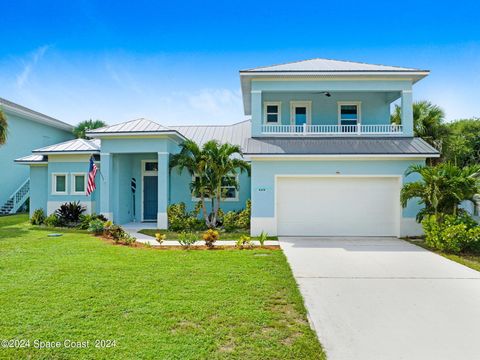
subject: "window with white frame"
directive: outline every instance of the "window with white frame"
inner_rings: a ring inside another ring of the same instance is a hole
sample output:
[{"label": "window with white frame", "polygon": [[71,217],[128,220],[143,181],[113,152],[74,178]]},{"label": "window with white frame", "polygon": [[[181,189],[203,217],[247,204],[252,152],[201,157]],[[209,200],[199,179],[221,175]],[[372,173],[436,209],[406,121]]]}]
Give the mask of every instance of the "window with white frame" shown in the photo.
[{"label": "window with white frame", "polygon": [[[238,175],[231,175],[225,176],[222,180],[222,186],[221,188],[222,194],[221,196],[223,201],[238,201],[238,191],[235,185],[238,184]],[[195,192],[192,192],[192,200],[197,201],[201,200],[200,198],[200,194],[196,194]],[[192,180],[194,181],[198,181],[198,176],[194,176]],[[204,199],[208,199],[210,198],[207,194]]]},{"label": "window with white frame", "polygon": [[264,122],[267,124],[276,124],[281,122],[281,103],[279,102],[265,102],[264,105]]},{"label": "window with white frame", "polygon": [[351,126],[359,125],[361,121],[361,104],[358,102],[338,102],[338,109],[339,125],[346,126],[350,125]]},{"label": "window with white frame", "polygon": [[72,174],[72,194],[75,195],[85,195],[86,193],[86,180],[87,178],[85,173],[74,173],[76,174]]},{"label": "window with white frame", "polygon": [[61,173],[55,173],[53,174],[52,175],[52,193],[56,195],[65,194],[67,194],[67,185],[68,187],[67,178],[67,174]]}]

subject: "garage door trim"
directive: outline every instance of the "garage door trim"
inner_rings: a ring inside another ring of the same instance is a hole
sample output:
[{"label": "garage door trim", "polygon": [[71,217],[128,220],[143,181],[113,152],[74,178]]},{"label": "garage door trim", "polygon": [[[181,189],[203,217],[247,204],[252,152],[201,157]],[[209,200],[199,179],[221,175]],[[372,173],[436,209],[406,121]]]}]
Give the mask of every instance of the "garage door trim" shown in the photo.
[{"label": "garage door trim", "polygon": [[[393,175],[389,174],[385,175],[379,174],[372,175],[340,174],[335,175],[307,174],[276,174],[274,180],[275,189],[274,194],[274,222],[278,232],[278,185],[279,179],[284,178],[390,178],[397,179],[398,183],[399,190],[401,189],[403,176],[399,175]],[[398,201],[398,207],[396,211],[398,215],[395,220],[395,232],[397,237],[400,237],[400,230],[402,214],[402,208],[400,204],[400,198]]]}]

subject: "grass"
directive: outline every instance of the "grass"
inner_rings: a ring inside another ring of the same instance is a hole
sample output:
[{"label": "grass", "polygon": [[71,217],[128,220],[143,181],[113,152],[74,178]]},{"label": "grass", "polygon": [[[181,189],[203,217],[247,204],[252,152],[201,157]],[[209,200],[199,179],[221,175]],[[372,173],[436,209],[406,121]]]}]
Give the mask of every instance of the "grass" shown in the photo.
[{"label": "grass", "polygon": [[[156,233],[166,234],[166,240],[177,240],[180,232],[169,231],[162,229],[143,229],[138,232],[146,235],[154,237]],[[248,232],[244,231],[238,231],[234,232],[220,232],[220,240],[238,240],[242,236],[250,236]],[[195,233],[200,240],[202,237],[203,231],[196,231],[192,233]],[[278,236],[268,236],[266,240],[278,240]],[[260,237],[251,237],[252,240],[258,240]]]},{"label": "grass", "polygon": [[407,239],[410,242],[414,244],[422,247],[428,250],[436,253],[444,257],[478,271],[480,271],[480,255],[468,254],[454,254],[446,253],[428,246],[422,239],[415,240]]},{"label": "grass", "polygon": [[[51,231],[28,225],[26,216],[0,217],[0,339],[26,339],[31,341],[31,346],[26,348],[0,348],[0,359],[36,358],[43,359],[93,358],[98,359],[164,358],[175,359],[325,359],[324,354],[315,334],[308,325],[302,299],[285,258],[280,250],[251,250],[207,251],[159,250],[118,246],[87,234],[57,230],[64,235],[55,239],[46,236]],[[89,341],[89,347],[82,349],[37,349],[32,346],[35,339],[47,341]],[[116,341],[116,346],[109,348],[94,348],[95,339],[110,339]]]}]

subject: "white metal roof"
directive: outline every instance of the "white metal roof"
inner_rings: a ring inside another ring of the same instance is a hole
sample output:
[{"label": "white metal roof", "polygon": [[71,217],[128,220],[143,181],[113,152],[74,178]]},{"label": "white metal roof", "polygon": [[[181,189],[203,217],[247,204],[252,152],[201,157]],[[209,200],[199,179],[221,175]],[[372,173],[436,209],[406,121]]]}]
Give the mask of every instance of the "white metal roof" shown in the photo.
[{"label": "white metal roof", "polygon": [[30,119],[30,120],[50,126],[63,130],[71,132],[75,128],[71,125],[59,120],[43,114],[7,100],[0,97],[0,109],[4,110],[7,114],[9,113]]},{"label": "white metal roof", "polygon": [[47,159],[45,155],[35,154],[31,155],[29,155],[21,158],[15,159],[15,162],[20,163],[26,164],[43,163],[47,161]]},{"label": "white metal roof", "polygon": [[168,128],[153,121],[144,118],[140,118],[125,122],[96,129],[87,131],[87,136],[93,136],[105,134],[114,134],[137,133],[155,133],[170,132],[173,130]]},{"label": "white metal roof", "polygon": [[297,72],[301,72],[305,71],[310,72],[348,72],[352,71],[357,72],[357,71],[378,72],[376,71],[385,72],[408,72],[412,71],[416,72],[424,70],[394,66],[378,65],[359,62],[344,61],[320,58],[315,58],[313,59],[305,60],[275,65],[259,67],[240,71],[243,72],[288,72],[292,71]]},{"label": "white metal roof", "polygon": [[228,143],[241,146],[243,149],[246,144],[247,139],[251,137],[251,123],[249,119],[241,122],[230,125],[215,125],[193,126],[170,126],[169,128],[176,130],[181,133],[185,137],[194,141],[201,146],[206,142],[210,140],[216,140],[222,143]]},{"label": "white metal roof", "polygon": [[56,144],[33,150],[33,153],[41,154],[58,153],[68,153],[72,152],[87,153],[96,153],[100,152],[100,140],[98,139],[89,140],[81,139],[75,139],[57,144]]}]

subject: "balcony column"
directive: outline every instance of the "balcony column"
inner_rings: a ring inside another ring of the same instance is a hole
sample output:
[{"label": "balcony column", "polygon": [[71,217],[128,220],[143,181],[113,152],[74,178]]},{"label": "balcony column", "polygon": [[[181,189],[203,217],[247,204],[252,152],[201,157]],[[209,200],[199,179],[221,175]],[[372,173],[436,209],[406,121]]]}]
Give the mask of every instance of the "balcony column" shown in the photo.
[{"label": "balcony column", "polygon": [[262,126],[263,122],[262,115],[263,108],[262,103],[262,90],[251,90],[251,111],[252,133],[253,137],[257,136],[261,136],[262,130]]},{"label": "balcony column", "polygon": [[111,153],[100,153],[100,179],[101,183],[100,190],[100,213],[104,216],[111,221],[114,221],[113,217],[112,200],[112,192],[113,164],[112,157]]},{"label": "balcony column", "polygon": [[169,202],[169,152],[158,152],[158,198],[157,221],[157,229],[168,229],[168,222],[167,209]]},{"label": "balcony column", "polygon": [[403,135],[408,136],[414,136],[413,125],[413,107],[412,94],[412,90],[403,90],[401,94],[401,120]]}]

